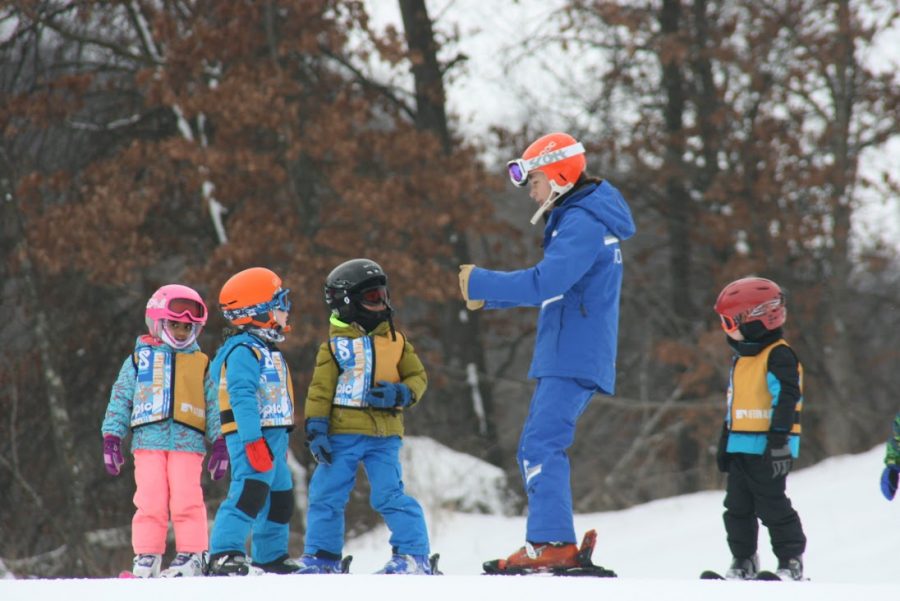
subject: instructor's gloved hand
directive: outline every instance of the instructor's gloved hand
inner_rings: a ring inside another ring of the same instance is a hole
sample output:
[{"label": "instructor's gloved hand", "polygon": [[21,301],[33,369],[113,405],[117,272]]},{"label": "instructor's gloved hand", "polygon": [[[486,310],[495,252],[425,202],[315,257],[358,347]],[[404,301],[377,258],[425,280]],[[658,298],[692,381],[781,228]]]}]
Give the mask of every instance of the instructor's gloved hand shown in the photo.
[{"label": "instructor's gloved hand", "polygon": [[716,461],[719,472],[727,473],[728,471],[730,460],[727,451],[727,445],[729,434],[727,423],[723,423],[722,429],[720,435],[716,455]]},{"label": "instructor's gloved hand", "polygon": [[480,309],[485,305],[484,300],[473,300],[469,298],[468,289],[468,285],[472,270],[475,268],[475,264],[465,264],[460,265],[459,280],[460,288],[462,296],[466,302],[467,308],[472,311]]},{"label": "instructor's gloved hand", "polygon": [[316,418],[307,418],[305,428],[307,439],[306,444],[317,463],[327,465],[331,465],[332,457],[332,450],[328,436],[329,422],[327,418],[320,417]]},{"label": "instructor's gloved hand", "polygon": [[896,494],[898,486],[898,475],[900,475],[900,466],[896,465],[887,465],[884,470],[881,477],[881,491],[885,498],[889,501],[893,500]]},{"label": "instructor's gloved hand", "polygon": [[389,409],[409,406],[412,401],[412,393],[408,386],[402,383],[393,383],[385,381],[379,381],[376,386],[370,389],[365,399],[366,403],[370,406],[385,409]]},{"label": "instructor's gloved hand", "polygon": [[764,454],[764,459],[772,466],[772,478],[785,477],[790,471],[792,467],[793,461],[787,433],[777,432],[769,432],[766,450]]},{"label": "instructor's gloved hand", "polygon": [[259,472],[266,472],[273,468],[273,460],[274,456],[264,437],[262,437],[244,445],[248,460],[252,468]]},{"label": "instructor's gloved hand", "polygon": [[229,469],[229,456],[226,443],[223,437],[221,436],[214,441],[207,465],[207,469],[212,480],[216,481],[221,479]]},{"label": "instructor's gloved hand", "polygon": [[124,463],[124,458],[121,451],[121,440],[118,436],[112,435],[104,435],[103,440],[103,451],[105,470],[111,475],[115,476],[120,475],[121,467]]}]

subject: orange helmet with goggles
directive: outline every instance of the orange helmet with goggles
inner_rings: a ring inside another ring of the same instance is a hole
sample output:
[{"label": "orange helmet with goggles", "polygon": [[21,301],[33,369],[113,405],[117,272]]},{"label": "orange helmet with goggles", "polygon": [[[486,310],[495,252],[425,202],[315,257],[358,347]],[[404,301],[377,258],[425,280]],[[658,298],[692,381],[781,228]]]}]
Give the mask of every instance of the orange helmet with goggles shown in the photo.
[{"label": "orange helmet with goggles", "polygon": [[782,326],[786,320],[786,306],[783,292],[777,284],[769,279],[758,277],[747,277],[729,283],[720,293],[713,309],[720,315],[723,329],[727,332],[732,332],[747,324],[758,321],[768,330],[773,330]]},{"label": "orange helmet with goggles", "polygon": [[572,189],[586,168],[585,150],[582,144],[568,134],[556,132],[542,136],[528,146],[520,159],[516,159],[507,163],[508,174],[513,184],[523,188],[527,183],[531,172],[539,171],[546,175],[551,192],[530,220],[532,224],[536,224],[539,218],[550,209],[558,198]]},{"label": "orange helmet with goggles", "polygon": [[282,279],[270,269],[259,267],[254,267],[236,273],[223,285],[219,297],[220,307],[226,319],[236,326],[253,326],[264,329],[274,329],[277,325],[272,310],[290,311],[291,303],[287,297],[290,289],[282,289]]},{"label": "orange helmet with goggles", "polygon": [[585,150],[582,144],[569,134],[559,132],[545,135],[539,138],[526,148],[521,158],[507,163],[508,173],[513,184],[523,188],[528,180],[528,174],[533,171],[540,171],[545,174],[553,187],[563,193],[573,186],[586,168]]}]

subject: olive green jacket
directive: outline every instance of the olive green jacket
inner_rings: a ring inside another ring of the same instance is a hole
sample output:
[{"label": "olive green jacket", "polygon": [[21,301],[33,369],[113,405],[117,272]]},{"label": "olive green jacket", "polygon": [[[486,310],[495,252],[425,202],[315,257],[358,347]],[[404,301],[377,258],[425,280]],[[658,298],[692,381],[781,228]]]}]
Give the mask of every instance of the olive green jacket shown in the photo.
[{"label": "olive green jacket", "polygon": [[[330,419],[329,434],[360,434],[376,436],[402,436],[404,432],[403,409],[350,408],[334,406],[333,401],[340,370],[330,348],[330,342],[326,341],[318,350],[315,367],[305,403],[305,418],[326,417]],[[402,382],[412,391],[413,405],[421,399],[427,387],[427,376],[424,367],[411,344],[406,340],[397,368]],[[332,318],[329,330],[329,340],[336,336],[356,338],[366,335],[360,328]],[[371,332],[371,336],[391,336],[389,323],[384,321]]]}]

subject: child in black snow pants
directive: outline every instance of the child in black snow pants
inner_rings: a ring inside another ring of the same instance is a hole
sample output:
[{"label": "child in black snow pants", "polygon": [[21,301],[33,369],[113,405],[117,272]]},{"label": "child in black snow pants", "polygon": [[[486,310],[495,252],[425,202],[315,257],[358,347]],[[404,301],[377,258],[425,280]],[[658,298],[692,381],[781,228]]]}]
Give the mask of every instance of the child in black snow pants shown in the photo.
[{"label": "child in black snow pants", "polygon": [[807,543],[799,517],[786,494],[786,478],[799,451],[802,399],[802,367],[794,352],[783,338],[782,327],[786,319],[784,295],[776,283],[760,277],[748,277],[730,283],[720,293],[715,306],[730,345],[735,352],[727,396],[728,409],[719,444],[717,459],[719,469],[727,474],[724,521],[733,561],[726,575],[726,579],[753,579],[759,570],[757,547],[759,520],[768,528],[774,553],[778,560],[777,575],[783,580],[803,580],[802,555]]}]

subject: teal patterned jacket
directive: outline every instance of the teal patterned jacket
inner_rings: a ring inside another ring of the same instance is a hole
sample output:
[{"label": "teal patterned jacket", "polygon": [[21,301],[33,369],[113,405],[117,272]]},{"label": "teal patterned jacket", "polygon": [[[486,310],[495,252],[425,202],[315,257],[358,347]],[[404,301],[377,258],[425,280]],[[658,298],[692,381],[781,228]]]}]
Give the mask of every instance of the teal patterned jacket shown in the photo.
[{"label": "teal patterned jacket", "polygon": [[889,439],[886,446],[885,464],[900,466],[900,412],[895,417],[893,424],[893,430],[892,435]]}]

